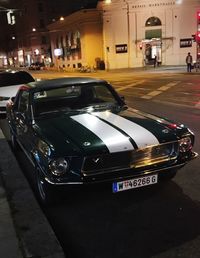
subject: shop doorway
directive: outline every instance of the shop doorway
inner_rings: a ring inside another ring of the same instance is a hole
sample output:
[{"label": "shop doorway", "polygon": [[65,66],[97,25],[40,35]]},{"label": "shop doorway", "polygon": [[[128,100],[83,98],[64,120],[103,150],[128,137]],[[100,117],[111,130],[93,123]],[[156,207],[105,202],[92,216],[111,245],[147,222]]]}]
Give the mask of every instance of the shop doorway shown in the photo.
[{"label": "shop doorway", "polygon": [[144,50],[144,56],[145,64],[148,65],[153,65],[154,63],[155,58],[156,56],[158,66],[162,64],[162,47],[161,39],[159,38],[155,39],[147,40],[143,40]]},{"label": "shop doorway", "polygon": [[156,57],[157,63],[155,64],[160,65],[161,65],[162,61],[162,48],[161,50],[162,44],[161,40],[162,38],[162,25],[161,21],[158,17],[152,16],[147,19],[145,23],[146,30],[145,31],[145,38],[143,41],[144,49],[144,53],[143,51],[144,56],[143,57],[146,65],[150,65],[154,64],[154,61]]}]

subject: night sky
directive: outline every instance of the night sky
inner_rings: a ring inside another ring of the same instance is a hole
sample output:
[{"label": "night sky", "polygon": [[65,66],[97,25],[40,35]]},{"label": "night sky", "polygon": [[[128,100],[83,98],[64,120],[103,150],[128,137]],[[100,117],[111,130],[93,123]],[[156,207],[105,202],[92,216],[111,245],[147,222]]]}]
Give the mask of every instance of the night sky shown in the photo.
[{"label": "night sky", "polygon": [[95,7],[98,1],[99,0],[72,0],[74,1],[70,0],[46,0],[48,1],[55,2],[57,5],[59,2],[59,6],[61,3],[61,5],[66,6],[66,5],[72,9],[80,9],[86,7]]},{"label": "night sky", "polygon": [[[78,10],[84,8],[91,7],[95,7],[98,1],[99,0],[46,0],[47,4],[48,2],[51,3],[56,9],[56,6],[62,6],[64,9],[65,11],[66,7],[67,5],[68,7],[68,9],[74,10]],[[14,3],[16,1],[12,0],[0,0],[0,6],[6,7]]]},{"label": "night sky", "polygon": [[[95,8],[98,1],[99,0],[46,0],[51,6],[51,7],[54,11],[54,13],[58,13],[58,15],[62,15],[65,16],[65,15],[78,10],[85,8]],[[64,13],[61,13],[62,12]]]}]

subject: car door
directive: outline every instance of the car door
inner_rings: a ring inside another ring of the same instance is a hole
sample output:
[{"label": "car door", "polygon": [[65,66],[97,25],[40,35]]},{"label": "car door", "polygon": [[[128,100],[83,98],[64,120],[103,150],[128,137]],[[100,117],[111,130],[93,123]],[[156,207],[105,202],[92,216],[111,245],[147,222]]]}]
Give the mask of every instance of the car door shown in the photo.
[{"label": "car door", "polygon": [[16,106],[13,111],[15,127],[15,131],[16,137],[19,143],[22,148],[26,153],[26,154],[30,155],[30,151],[32,147],[31,137],[32,133],[32,121],[30,109],[29,104],[29,91],[25,90],[21,90],[18,96],[18,100],[16,104]]}]

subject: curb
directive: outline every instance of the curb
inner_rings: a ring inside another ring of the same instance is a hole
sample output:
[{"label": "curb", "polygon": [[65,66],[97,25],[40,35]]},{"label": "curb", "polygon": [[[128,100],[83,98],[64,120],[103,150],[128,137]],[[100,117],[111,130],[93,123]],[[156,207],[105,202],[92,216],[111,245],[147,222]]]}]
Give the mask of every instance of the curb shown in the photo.
[{"label": "curb", "polygon": [[27,180],[25,178],[5,138],[0,129],[0,166],[1,168],[0,173],[7,196],[9,204],[11,210],[11,214],[16,232],[19,243],[19,246],[22,253],[22,257],[27,258],[65,258],[64,252],[48,221],[42,211],[39,205],[36,200]]}]

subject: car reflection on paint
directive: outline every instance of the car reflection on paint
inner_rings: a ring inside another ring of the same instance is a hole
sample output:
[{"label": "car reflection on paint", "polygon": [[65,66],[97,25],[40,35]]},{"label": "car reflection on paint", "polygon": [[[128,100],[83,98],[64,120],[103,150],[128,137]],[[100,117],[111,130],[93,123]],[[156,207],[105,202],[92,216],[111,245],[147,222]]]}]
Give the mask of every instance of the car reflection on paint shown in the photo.
[{"label": "car reflection on paint", "polygon": [[195,138],[193,133],[186,126],[128,107],[109,83],[103,80],[75,77],[73,78],[63,78],[30,83],[21,87],[16,96],[7,106],[7,116],[11,133],[12,145],[14,149],[21,147],[35,168],[38,195],[43,203],[49,203],[55,201],[55,190],[61,185],[66,187],[70,185],[89,184],[109,182],[114,193],[130,189],[147,186],[158,183],[162,178],[171,179],[180,168],[198,155],[192,150]]}]

